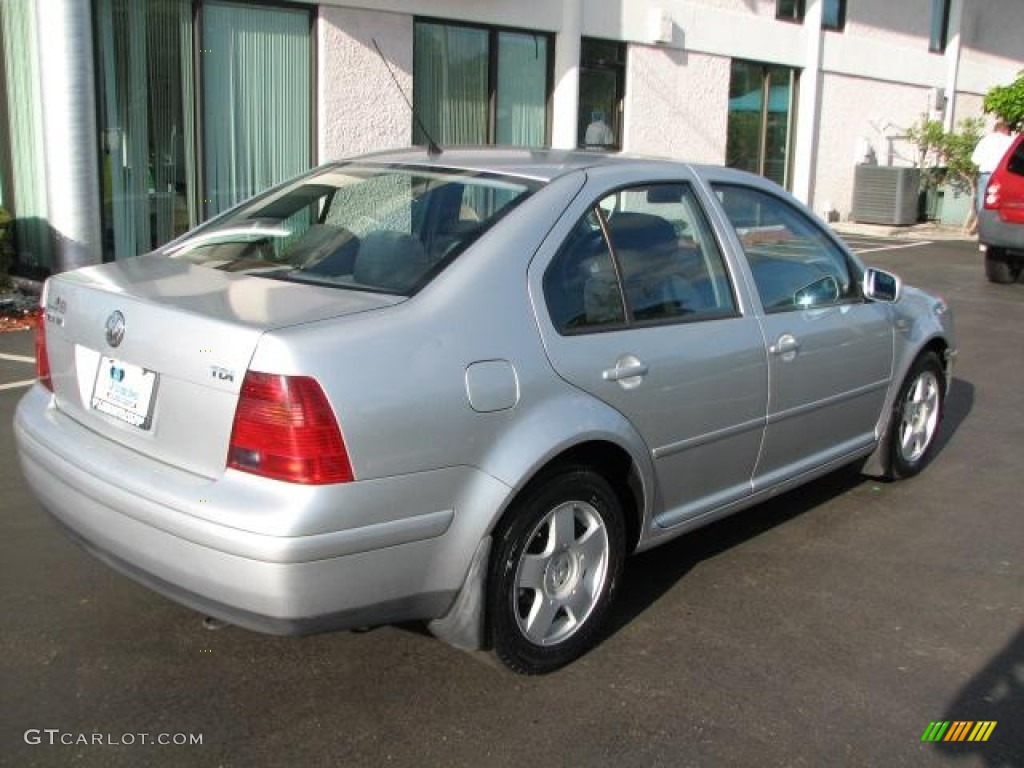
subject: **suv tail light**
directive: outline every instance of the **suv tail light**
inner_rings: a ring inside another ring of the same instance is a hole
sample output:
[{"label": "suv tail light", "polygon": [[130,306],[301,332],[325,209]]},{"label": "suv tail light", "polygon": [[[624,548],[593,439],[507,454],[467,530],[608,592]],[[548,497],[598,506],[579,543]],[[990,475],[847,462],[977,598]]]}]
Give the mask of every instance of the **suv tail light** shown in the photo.
[{"label": "suv tail light", "polygon": [[987,209],[999,209],[1001,202],[1000,195],[1001,187],[999,182],[990,180],[987,186],[984,201],[984,207]]},{"label": "suv tail light", "polygon": [[41,309],[37,313],[34,340],[36,364],[36,375],[41,384],[52,392],[53,387],[47,349],[46,336],[46,322],[45,311]]},{"label": "suv tail light", "polygon": [[332,409],[319,383],[310,377],[263,373],[250,370],[246,372],[241,388],[232,430],[227,463],[228,467],[274,479],[303,484],[324,484],[350,482],[354,477],[348,453]]}]

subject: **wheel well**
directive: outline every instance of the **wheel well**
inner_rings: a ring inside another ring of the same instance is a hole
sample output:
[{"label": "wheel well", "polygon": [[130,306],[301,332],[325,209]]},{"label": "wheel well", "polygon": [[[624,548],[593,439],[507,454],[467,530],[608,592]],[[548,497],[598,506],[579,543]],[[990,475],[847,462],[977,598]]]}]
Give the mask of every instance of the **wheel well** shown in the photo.
[{"label": "wheel well", "polygon": [[948,344],[943,338],[934,338],[922,350],[920,354],[931,351],[935,353],[938,357],[942,366],[944,372],[948,375],[950,362],[947,358]]},{"label": "wheel well", "polygon": [[625,550],[630,553],[638,543],[641,530],[644,505],[642,482],[631,456],[621,446],[605,441],[590,441],[572,447],[555,456],[538,470],[518,494],[522,494],[537,483],[568,466],[579,465],[591,468],[608,482],[616,493],[622,506],[627,537]]}]

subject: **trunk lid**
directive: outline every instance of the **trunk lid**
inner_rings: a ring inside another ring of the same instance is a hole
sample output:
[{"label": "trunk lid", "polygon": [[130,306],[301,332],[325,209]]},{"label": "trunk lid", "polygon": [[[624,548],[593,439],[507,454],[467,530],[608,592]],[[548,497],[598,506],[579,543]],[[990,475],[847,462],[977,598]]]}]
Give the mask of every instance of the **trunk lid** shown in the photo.
[{"label": "trunk lid", "polygon": [[211,478],[223,473],[241,381],[262,335],[270,330],[383,308],[404,300],[400,297],[287,282],[250,275],[233,274],[156,254],[57,275],[47,283],[45,316],[48,352],[57,408],[86,427],[155,460]]}]

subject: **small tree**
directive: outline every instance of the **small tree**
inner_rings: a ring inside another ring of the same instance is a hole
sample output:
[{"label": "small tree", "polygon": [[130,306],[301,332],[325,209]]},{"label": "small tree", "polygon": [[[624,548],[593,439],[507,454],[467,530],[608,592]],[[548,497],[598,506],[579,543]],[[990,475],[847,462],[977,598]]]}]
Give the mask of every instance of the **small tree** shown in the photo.
[{"label": "small tree", "polygon": [[[941,122],[922,116],[920,122],[908,129],[906,136],[918,149],[918,166],[922,168],[922,177],[925,185],[936,186],[944,182],[956,191],[969,195],[972,201],[976,193],[978,169],[971,160],[971,156],[981,137],[984,123],[983,118],[965,118],[959,121],[955,130],[948,132],[944,130]],[[970,205],[964,228],[970,230],[975,216],[974,206]]]},{"label": "small tree", "polygon": [[1014,82],[1008,85],[993,86],[984,97],[983,105],[985,113],[991,113],[1006,122],[1012,131],[1020,131],[1024,126],[1024,70],[1022,70]]}]

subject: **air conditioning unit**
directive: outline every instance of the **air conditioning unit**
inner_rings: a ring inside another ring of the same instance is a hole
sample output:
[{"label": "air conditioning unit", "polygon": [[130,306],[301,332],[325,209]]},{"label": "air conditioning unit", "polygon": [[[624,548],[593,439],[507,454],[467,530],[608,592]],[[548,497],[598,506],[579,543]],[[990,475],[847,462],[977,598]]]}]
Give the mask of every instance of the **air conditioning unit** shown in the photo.
[{"label": "air conditioning unit", "polygon": [[920,186],[920,169],[916,168],[888,166],[856,165],[852,217],[855,222],[904,226],[916,223],[918,215],[918,202]]}]

